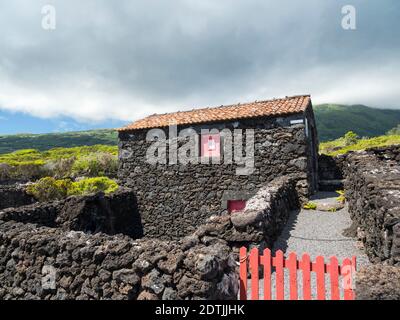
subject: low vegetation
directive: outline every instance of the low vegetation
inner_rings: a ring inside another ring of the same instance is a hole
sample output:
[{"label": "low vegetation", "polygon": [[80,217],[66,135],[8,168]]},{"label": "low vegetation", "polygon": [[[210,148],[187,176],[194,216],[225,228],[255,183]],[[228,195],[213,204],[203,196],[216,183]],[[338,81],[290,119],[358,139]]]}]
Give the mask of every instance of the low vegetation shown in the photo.
[{"label": "low vegetation", "polygon": [[345,195],[345,191],[343,190],[336,190],[336,192],[339,196],[336,199],[338,202],[344,204],[346,202]]},{"label": "low vegetation", "polygon": [[317,204],[313,202],[309,202],[303,205],[303,207],[304,209],[309,210],[316,210],[317,208]]},{"label": "low vegetation", "polygon": [[319,150],[321,154],[325,154],[329,155],[334,156],[347,153],[351,151],[357,151],[364,150],[369,148],[386,146],[400,144],[400,134],[390,134],[396,131],[389,131],[387,135],[380,136],[371,138],[362,138],[358,137],[358,135],[351,131],[350,131],[342,137],[338,139],[332,141],[320,143]]},{"label": "low vegetation", "polygon": [[102,176],[115,177],[117,173],[118,163],[117,155],[118,151],[117,146],[98,145],[87,146],[68,148],[56,148],[42,152],[35,149],[26,149],[0,155],[0,180],[10,180],[33,181],[49,176],[58,179],[84,177],[93,177]]},{"label": "low vegetation", "polygon": [[17,150],[34,148],[40,151],[44,151],[56,148],[68,148],[84,146],[101,145],[108,145],[115,146],[119,143],[116,130],[106,129],[101,130],[94,130],[71,132],[40,134],[27,134],[5,135],[0,135],[0,154],[13,152]]},{"label": "low vegetation", "polygon": [[32,195],[39,201],[43,202],[48,201],[59,200],[72,195],[84,195],[99,192],[109,193],[114,192],[118,189],[118,184],[114,181],[106,177],[85,178],[78,181],[73,181],[70,179],[56,179],[52,177],[45,177],[27,187],[27,193]]}]

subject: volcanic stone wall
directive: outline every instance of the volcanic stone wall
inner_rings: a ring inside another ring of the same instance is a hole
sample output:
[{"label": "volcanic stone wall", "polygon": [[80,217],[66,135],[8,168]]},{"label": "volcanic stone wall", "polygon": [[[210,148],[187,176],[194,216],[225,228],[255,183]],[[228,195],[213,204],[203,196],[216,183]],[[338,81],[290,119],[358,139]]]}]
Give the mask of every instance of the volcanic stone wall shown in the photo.
[{"label": "volcanic stone wall", "polygon": [[[129,191],[125,190],[106,197],[101,194],[83,197],[73,197],[66,200],[6,210],[0,213],[0,299],[151,299],[237,299],[238,285],[238,250],[240,246],[272,247],[273,242],[284,226],[291,211],[297,209],[299,205],[295,179],[287,176],[275,179],[259,190],[256,195],[249,200],[244,211],[222,216],[212,216],[192,234],[177,241],[162,241],[154,239],[145,239],[135,240],[122,234],[111,236],[99,231],[110,232],[109,224],[102,221],[104,214],[101,210],[93,210],[93,206],[100,206],[99,199],[109,202],[129,198]],[[114,218],[124,220],[129,225],[128,218],[121,215]],[[96,225],[95,229],[82,228],[92,223]]]},{"label": "volcanic stone wall", "polygon": [[348,202],[351,217],[358,227],[358,235],[363,241],[368,255],[371,261],[376,262],[384,261],[390,264],[400,265],[400,183],[399,146],[385,148],[373,149],[364,152],[352,153],[347,156],[344,169],[346,178],[345,183],[346,198]]},{"label": "volcanic stone wall", "polygon": [[355,282],[356,298],[358,300],[400,300],[400,268],[394,266],[386,265],[379,263],[357,270]]},{"label": "volcanic stone wall", "polygon": [[[246,138],[245,129],[255,129],[255,169],[252,175],[236,175],[237,164],[223,164],[223,158],[220,165],[210,164],[183,164],[167,165],[161,164],[151,165],[146,160],[146,152],[152,143],[146,141],[147,131],[119,132],[119,179],[121,184],[133,189],[138,201],[138,207],[144,228],[145,237],[164,239],[176,239],[192,233],[197,226],[205,222],[207,218],[213,215],[222,215],[227,213],[227,200],[247,200],[256,194],[259,189],[265,186],[275,178],[290,174],[294,177],[297,190],[301,201],[305,201],[308,196],[315,186],[317,170],[316,159],[317,149],[316,131],[311,129],[314,122],[311,109],[306,113],[308,124],[308,133],[305,132],[305,124],[290,125],[290,120],[305,119],[303,114],[294,115],[284,118],[265,118],[190,127],[198,132],[203,128],[228,129],[243,129],[244,142]],[[185,127],[178,127],[178,132]],[[168,128],[165,133],[168,138]]]},{"label": "volcanic stone wall", "polygon": [[27,194],[23,186],[15,185],[0,185],[0,210],[5,208],[22,206],[34,203],[35,199],[31,196]]},{"label": "volcanic stone wall", "polygon": [[100,233],[92,235],[74,231],[65,231],[57,228],[39,227],[33,224],[25,224],[12,221],[0,221],[0,299],[55,299],[59,300],[72,299],[84,300],[91,299],[112,299],[116,300],[133,299],[145,300],[154,299],[236,299],[238,288],[238,278],[230,248],[222,241],[211,244],[184,242],[168,242],[156,240],[135,240],[123,235],[111,236]]},{"label": "volcanic stone wall", "polygon": [[100,193],[83,196],[73,196],[64,200],[42,203],[38,202],[34,204],[15,208],[10,208],[0,211],[0,219],[6,221],[10,220],[27,223],[34,223],[42,226],[63,228],[65,230],[69,230],[82,231],[90,233],[102,232],[113,235],[119,233],[125,234],[135,238],[139,238],[143,236],[143,231],[140,217],[136,207],[136,198],[132,191],[128,189],[122,188],[114,193],[106,195]]},{"label": "volcanic stone wall", "polygon": [[345,159],[345,156],[341,155],[334,157],[323,154],[321,154],[320,156],[319,154],[318,166],[319,172],[318,176],[320,180],[339,180],[343,179],[343,163]]},{"label": "volcanic stone wall", "polygon": [[238,254],[240,246],[245,246],[248,248],[257,247],[261,250],[272,247],[276,239],[280,234],[286,224],[291,212],[299,209],[299,199],[297,194],[295,181],[289,176],[276,178],[258,191],[256,195],[249,200],[243,212],[235,212],[230,215],[216,216],[212,216],[191,235],[184,238],[188,241],[199,242],[212,242],[217,238],[226,242],[233,251],[238,261]]}]

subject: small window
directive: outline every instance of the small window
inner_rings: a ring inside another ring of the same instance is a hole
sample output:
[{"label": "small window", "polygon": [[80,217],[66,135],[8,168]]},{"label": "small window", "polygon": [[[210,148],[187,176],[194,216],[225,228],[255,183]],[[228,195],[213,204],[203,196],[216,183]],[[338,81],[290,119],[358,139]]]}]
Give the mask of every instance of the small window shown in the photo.
[{"label": "small window", "polygon": [[244,200],[228,200],[228,212],[230,213],[242,211],[245,209],[246,205],[246,201]]},{"label": "small window", "polygon": [[220,135],[218,134],[206,134],[201,136],[201,156],[204,157],[220,157]]}]

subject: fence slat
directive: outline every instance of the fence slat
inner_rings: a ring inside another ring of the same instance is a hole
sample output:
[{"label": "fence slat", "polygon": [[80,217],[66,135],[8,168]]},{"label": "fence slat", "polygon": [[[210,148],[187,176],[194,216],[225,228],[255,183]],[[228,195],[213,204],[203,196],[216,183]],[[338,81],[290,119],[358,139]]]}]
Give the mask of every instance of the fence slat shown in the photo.
[{"label": "fence slat", "polygon": [[289,270],[290,291],[290,300],[298,300],[298,294],[297,275],[297,265],[298,267],[297,261],[297,257],[296,253],[292,252],[287,260],[287,266]]},{"label": "fence slat", "polygon": [[325,300],[326,297],[325,292],[325,266],[324,257],[320,256],[316,256],[315,268],[317,284],[317,299],[320,300]]},{"label": "fence slat", "polygon": [[352,261],[349,259],[344,259],[342,264],[341,271],[342,279],[344,290],[344,300],[352,300],[354,299],[352,287]]},{"label": "fence slat", "polygon": [[239,282],[240,286],[240,300],[247,300],[247,254],[247,250],[245,247],[241,247],[240,250],[239,254],[240,264],[240,276],[239,274],[240,280]]},{"label": "fence slat", "polygon": [[274,262],[276,277],[276,299],[279,300],[284,300],[284,262],[283,253],[280,249],[276,252],[275,259],[275,264]]},{"label": "fence slat", "polygon": [[[329,273],[330,279],[330,293],[329,298],[332,300],[340,300],[341,296],[339,281],[342,280],[344,289],[343,300],[355,300],[355,294],[352,284],[354,273],[356,270],[356,257],[344,259],[342,265],[339,265],[337,257],[333,256],[329,259],[329,263],[325,264],[324,256],[317,256],[313,264],[308,253],[303,253],[301,261],[297,261],[297,256],[295,252],[290,253],[286,261],[282,250],[277,250],[273,258],[270,249],[265,249],[262,256],[259,255],[259,249],[253,248],[247,257],[247,248],[242,247],[239,252],[240,264],[239,272],[240,300],[247,300],[247,292],[250,289],[250,299],[255,300],[259,300],[259,274],[260,262],[263,266],[264,284],[264,300],[272,300],[272,285],[271,287],[272,268],[275,267],[276,287],[275,296],[276,300],[285,300],[285,288],[284,283],[285,267],[289,271],[289,291],[290,300],[298,300],[299,298],[297,270],[302,270],[303,300],[311,300],[313,295],[311,289],[311,272],[316,272],[316,296],[318,300],[323,300],[327,299],[325,280],[325,275]],[[250,288],[248,284],[248,270],[251,274]]]},{"label": "fence slat", "polygon": [[303,287],[303,300],[311,300],[311,263],[309,254],[304,253],[302,257],[301,267],[302,271]]},{"label": "fence slat", "polygon": [[264,270],[264,300],[270,300],[272,299],[271,292],[271,252],[268,248],[264,250],[263,255],[261,258],[261,263],[263,264]]},{"label": "fence slat", "polygon": [[250,253],[250,261],[251,281],[251,300],[258,300],[259,298],[259,252],[257,248],[253,248]]},{"label": "fence slat", "polygon": [[330,260],[329,271],[330,275],[331,291],[331,300],[340,300],[339,281],[339,268],[338,259],[335,257],[331,257]]}]

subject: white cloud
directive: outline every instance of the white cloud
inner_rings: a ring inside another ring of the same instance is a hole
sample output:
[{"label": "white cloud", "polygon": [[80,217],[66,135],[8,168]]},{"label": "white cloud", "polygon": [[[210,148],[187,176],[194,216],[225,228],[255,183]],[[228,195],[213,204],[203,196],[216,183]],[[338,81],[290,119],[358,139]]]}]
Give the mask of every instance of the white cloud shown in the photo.
[{"label": "white cloud", "polygon": [[[400,107],[397,103],[400,99],[399,81],[400,67],[398,60],[400,43],[394,41],[400,23],[397,18],[400,8],[398,0],[388,0],[392,6],[382,6],[378,3],[353,0],[359,16],[357,30],[348,32],[341,29],[341,6],[347,2],[332,0],[322,2],[318,0],[291,1],[243,0],[233,1],[221,0],[120,1],[116,3],[102,0],[71,1],[9,0],[0,13],[0,101],[0,109],[21,111],[45,118],[66,116],[83,121],[99,122],[105,119],[134,120],[146,115],[202,106],[209,106],[306,93],[312,94],[314,103],[334,102],[345,103],[360,103],[382,107]],[[53,4],[57,11],[57,29],[49,32],[41,29],[40,7],[48,3]]]}]

